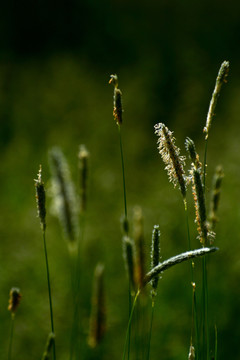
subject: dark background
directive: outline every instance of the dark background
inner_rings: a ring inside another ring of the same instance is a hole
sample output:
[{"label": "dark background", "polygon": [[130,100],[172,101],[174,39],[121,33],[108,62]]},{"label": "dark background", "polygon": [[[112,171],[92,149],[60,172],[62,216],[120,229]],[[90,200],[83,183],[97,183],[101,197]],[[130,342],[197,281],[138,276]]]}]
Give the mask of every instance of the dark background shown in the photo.
[{"label": "dark background", "polygon": [[[8,294],[11,286],[19,286],[23,294],[22,303],[17,314],[13,348],[13,357],[26,360],[40,358],[49,329],[48,302],[41,234],[36,213],[33,182],[41,163],[47,191],[49,187],[48,149],[55,145],[61,147],[69,162],[74,182],[78,179],[77,158],[78,146],[84,142],[90,153],[89,198],[85,241],[82,245],[82,259],[84,266],[84,287],[82,291],[84,340],[87,334],[93,272],[97,261],[105,262],[108,328],[102,348],[97,353],[85,348],[84,358],[118,359],[122,353],[127,322],[128,288],[121,252],[121,232],[119,222],[123,209],[121,169],[117,129],[112,117],[112,86],[108,85],[110,74],[117,73],[123,96],[124,116],[122,130],[125,160],[128,206],[130,219],[135,205],[142,206],[145,222],[146,256],[149,254],[152,226],[158,223],[162,232],[161,243],[163,259],[187,249],[184,213],[180,193],[169,184],[160,156],[157,151],[153,125],[158,122],[165,122],[173,132],[184,155],[184,140],[187,135],[193,138],[202,159],[204,148],[203,130],[210,100],[219,68],[223,60],[230,60],[230,71],[227,85],[223,86],[209,138],[208,157],[207,200],[209,200],[212,176],[217,165],[222,164],[225,173],[215,245],[221,250],[211,257],[209,264],[209,305],[211,329],[218,328],[219,359],[239,358],[239,282],[240,278],[239,243],[239,168],[240,152],[239,143],[240,77],[239,16],[240,4],[236,1],[132,1],[75,1],[3,2],[0,13],[0,173],[1,209],[0,226],[0,346],[2,358],[6,357],[10,327],[10,315],[7,311]],[[160,284],[155,313],[151,355],[151,359],[186,359],[190,340],[191,308],[191,292],[188,263],[163,274]],[[71,312],[69,261],[67,247],[57,221],[51,214],[49,200],[47,201],[47,234],[57,338],[58,360],[67,358],[70,332]],[[190,208],[191,235],[193,247],[200,247],[196,235],[193,204]],[[201,296],[201,263],[196,261],[197,284],[199,300]]]}]

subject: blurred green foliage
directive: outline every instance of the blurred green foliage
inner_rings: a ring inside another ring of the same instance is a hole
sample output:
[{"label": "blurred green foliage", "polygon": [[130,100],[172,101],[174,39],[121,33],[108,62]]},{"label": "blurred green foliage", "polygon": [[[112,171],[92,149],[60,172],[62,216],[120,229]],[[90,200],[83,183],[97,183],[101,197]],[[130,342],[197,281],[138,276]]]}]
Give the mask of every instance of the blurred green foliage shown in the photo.
[{"label": "blurred green foliage", "polygon": [[[108,328],[103,345],[95,352],[83,346],[84,359],[119,359],[122,353],[128,314],[128,286],[121,251],[121,233],[119,220],[123,212],[122,181],[117,129],[112,117],[112,87],[108,85],[109,74],[117,72],[123,96],[124,109],[122,130],[126,172],[127,194],[130,216],[135,205],[141,205],[145,219],[146,253],[148,257],[153,224],[160,224],[162,259],[188,249],[181,194],[169,184],[160,156],[157,151],[153,125],[157,122],[164,122],[175,134],[177,145],[184,151],[184,140],[186,136],[192,137],[202,158],[204,146],[203,128],[218,69],[223,60],[230,60],[230,73],[228,83],[222,91],[209,137],[207,192],[208,197],[215,166],[222,164],[225,174],[223,185],[215,245],[221,250],[209,259],[209,296],[211,329],[217,324],[219,336],[219,359],[240,358],[238,343],[240,328],[238,323],[240,290],[239,232],[240,210],[239,206],[240,150],[239,143],[240,83],[239,56],[239,2],[231,0],[226,4],[222,1],[131,1],[88,1],[72,0],[67,2],[5,2],[0,13],[1,40],[0,61],[0,147],[1,175],[0,180],[1,198],[0,237],[0,345],[1,359],[6,357],[10,327],[10,315],[7,311],[8,294],[11,286],[19,286],[24,297],[17,313],[12,357],[27,360],[40,358],[50,329],[45,268],[41,232],[36,213],[34,182],[40,163],[43,168],[43,180],[49,189],[48,149],[55,145],[60,146],[68,159],[75,184],[78,179],[77,159],[78,145],[85,144],[91,154],[90,163],[88,210],[85,241],[82,245],[83,282],[82,287],[82,323],[87,336],[93,273],[97,261],[105,262]],[[166,272],[160,282],[155,312],[151,359],[186,359],[190,340],[191,306],[191,292],[188,263]],[[68,252],[58,223],[51,214],[49,200],[47,206],[47,236],[52,286],[58,360],[68,357],[72,304],[70,285],[70,266]],[[196,239],[193,204],[190,210],[192,242],[197,249],[200,245]],[[196,282],[200,302],[201,275]],[[202,264],[196,261],[199,272]]]}]

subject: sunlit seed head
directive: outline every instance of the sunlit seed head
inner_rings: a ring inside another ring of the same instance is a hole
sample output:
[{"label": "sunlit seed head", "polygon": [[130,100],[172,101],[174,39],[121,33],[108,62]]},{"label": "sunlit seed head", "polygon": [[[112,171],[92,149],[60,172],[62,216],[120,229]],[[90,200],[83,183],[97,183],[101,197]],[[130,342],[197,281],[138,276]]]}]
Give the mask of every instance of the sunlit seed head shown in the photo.
[{"label": "sunlit seed head", "polygon": [[169,181],[173,183],[174,187],[178,185],[182,194],[182,195],[185,200],[187,187],[186,178],[184,169],[185,163],[185,156],[180,156],[180,149],[176,147],[175,143],[175,139],[172,132],[162,123],[155,124],[155,134],[159,137],[158,142],[158,149],[163,161],[166,165],[165,169],[166,169],[169,177]]}]

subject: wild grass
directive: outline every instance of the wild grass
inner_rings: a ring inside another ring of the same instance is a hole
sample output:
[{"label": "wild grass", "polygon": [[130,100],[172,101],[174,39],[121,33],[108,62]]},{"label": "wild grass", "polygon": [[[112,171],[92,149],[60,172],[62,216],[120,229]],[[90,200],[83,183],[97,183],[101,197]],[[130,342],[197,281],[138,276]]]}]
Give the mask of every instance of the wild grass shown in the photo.
[{"label": "wild grass", "polygon": [[[217,360],[218,348],[217,325],[214,330],[215,342],[211,341],[210,336],[208,302],[209,290],[207,262],[208,256],[219,249],[213,245],[215,227],[218,220],[217,214],[219,203],[221,182],[223,175],[222,169],[218,167],[213,182],[212,198],[209,206],[210,210],[208,216],[206,193],[207,144],[210,128],[221,88],[227,77],[229,64],[225,61],[220,68],[213,94],[205,128],[205,146],[204,161],[202,165],[194,143],[190,138],[186,138],[186,148],[191,161],[190,169],[186,168],[186,156],[180,155],[180,150],[175,144],[173,134],[164,123],[155,124],[155,132],[158,137],[158,149],[164,163],[171,183],[180,190],[186,218],[186,239],[182,239],[182,252],[165,260],[161,260],[160,238],[161,224],[152,224],[153,229],[151,249],[146,249],[144,242],[142,212],[139,207],[132,225],[128,217],[126,173],[123,152],[123,142],[121,128],[125,126],[122,105],[122,93],[118,87],[118,77],[112,74],[110,82],[114,85],[114,103],[113,114],[119,137],[123,192],[123,209],[122,238],[124,258],[129,286],[129,291],[126,296],[129,300],[128,318],[125,337],[122,341],[122,348],[116,349],[118,357],[141,360],[151,360],[151,340],[155,336],[153,324],[155,311],[161,311],[161,307],[155,310],[155,302],[157,295],[157,287],[161,286],[161,278],[166,270],[186,261],[190,262],[190,284],[192,291],[191,321],[189,323],[189,343],[185,344],[186,356],[181,354],[179,358],[188,357],[188,359],[207,360],[214,354],[214,359]],[[58,148],[51,149],[49,153],[53,187],[49,191],[53,197],[55,214],[59,217],[69,252],[71,264],[70,274],[71,280],[70,291],[72,298],[69,304],[72,310],[72,330],[69,335],[69,359],[98,359],[112,357],[107,352],[107,346],[101,349],[103,340],[107,333],[107,317],[106,290],[104,284],[104,278],[106,271],[103,264],[96,265],[93,280],[93,289],[88,327],[83,317],[81,294],[85,289],[84,273],[86,270],[83,265],[85,255],[82,245],[87,237],[85,229],[88,193],[88,163],[89,153],[82,144],[79,153],[79,182],[75,189],[67,162],[62,150]],[[55,329],[54,322],[50,272],[49,265],[55,259],[48,259],[46,240],[46,219],[45,192],[41,168],[35,183],[36,187],[37,209],[43,235],[45,260],[46,264],[50,314],[49,318],[50,328],[47,344],[38,358],[55,360],[61,357],[56,350],[58,346],[58,328]],[[12,355],[13,325],[16,307],[11,301],[9,310],[13,313],[8,353],[8,360],[15,359]],[[188,210],[189,194],[192,190],[196,218],[191,219]],[[196,274],[202,272],[202,295],[197,291],[201,284],[196,284]],[[189,222],[196,222],[198,235],[190,233]],[[202,257],[202,268],[195,266],[194,259]],[[145,303],[152,305],[149,313]],[[146,262],[150,264],[146,271]],[[122,236],[119,230],[119,239]]]}]

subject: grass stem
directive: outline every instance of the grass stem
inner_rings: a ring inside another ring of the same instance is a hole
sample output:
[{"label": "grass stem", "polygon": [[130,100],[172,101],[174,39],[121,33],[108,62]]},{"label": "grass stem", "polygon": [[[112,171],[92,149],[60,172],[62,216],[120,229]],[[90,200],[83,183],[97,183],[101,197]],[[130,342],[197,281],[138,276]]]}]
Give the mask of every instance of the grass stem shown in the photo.
[{"label": "grass stem", "polygon": [[148,342],[147,357],[146,359],[149,360],[150,354],[151,339],[152,333],[153,318],[154,312],[155,301],[153,299],[152,302],[151,317],[150,323],[149,338]]},{"label": "grass stem", "polygon": [[121,132],[121,127],[122,126],[118,125],[119,138],[120,146],[121,159],[122,169],[123,187],[124,205],[124,209],[125,219],[127,222],[127,206],[126,189],[125,172],[124,162],[123,151],[122,139]]},{"label": "grass stem", "polygon": [[[202,342],[203,347],[202,352],[203,350],[203,356],[205,356],[205,346],[207,352],[206,359],[209,360],[209,355],[210,357],[209,350],[210,352],[209,345],[209,330],[208,309],[208,295],[207,274],[207,268],[206,259],[205,256],[202,260],[203,281],[202,290],[202,328],[203,344]],[[204,160],[203,173],[203,178],[204,196],[206,192],[206,177],[207,157],[208,137],[205,140]]]},{"label": "grass stem", "polygon": [[[51,287],[50,280],[49,268],[47,251],[46,240],[46,236],[45,229],[43,229],[43,237],[44,249],[46,266],[47,278],[48,287],[49,301],[50,312],[51,326],[51,330],[53,334],[55,333],[54,330],[53,309],[52,304]],[[55,344],[55,340],[54,338],[53,345],[53,356],[54,360],[56,360],[56,353]]]},{"label": "grass stem", "polygon": [[218,344],[218,338],[217,327],[215,323],[215,355],[214,360],[217,360],[217,356]]},{"label": "grass stem", "polygon": [[12,346],[13,336],[14,328],[14,324],[15,314],[12,314],[11,319],[10,335],[9,341],[8,356],[8,360],[11,360]]},{"label": "grass stem", "polygon": [[140,293],[140,290],[138,290],[135,296],[132,306],[129,318],[127,329],[125,340],[124,349],[123,353],[122,360],[125,360],[126,352],[129,336],[129,334],[131,330],[131,326],[133,314],[137,299]]}]

